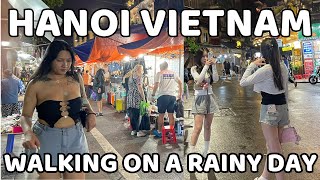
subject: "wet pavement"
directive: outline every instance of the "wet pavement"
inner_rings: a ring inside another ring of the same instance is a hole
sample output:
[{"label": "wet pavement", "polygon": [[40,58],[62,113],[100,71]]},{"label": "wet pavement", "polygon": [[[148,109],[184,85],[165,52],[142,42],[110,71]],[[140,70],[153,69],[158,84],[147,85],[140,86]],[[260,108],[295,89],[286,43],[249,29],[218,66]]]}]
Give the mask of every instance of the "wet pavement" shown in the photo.
[{"label": "wet pavement", "polygon": [[[259,122],[259,110],[261,99],[259,94],[253,92],[253,87],[240,87],[237,78],[233,77],[233,79],[221,79],[218,83],[214,84],[213,90],[219,107],[223,110],[221,114],[216,114],[212,126],[210,152],[218,154],[221,153],[249,153],[254,154],[259,153],[266,154],[266,149],[265,142]],[[299,145],[290,143],[283,146],[285,155],[292,153],[300,154],[305,153],[309,154],[314,153],[320,154],[320,139],[318,135],[320,131],[320,120],[319,116],[320,96],[320,84],[314,85],[303,83],[299,83],[296,89],[293,84],[289,84],[289,105],[291,125],[295,127],[302,138]],[[229,180],[233,179],[242,180],[252,180],[260,175],[263,169],[263,163],[260,163],[259,169],[259,173],[253,173],[249,172],[243,173],[222,173],[212,174],[200,173],[190,174],[185,171],[185,179],[208,179]],[[305,166],[303,166],[304,173],[291,173],[287,175],[287,179],[294,180],[309,180],[320,179],[320,163],[318,159],[313,174],[305,173]],[[197,143],[198,152],[201,152],[203,145],[203,130]],[[192,98],[189,98],[185,104],[185,108],[191,108]],[[185,124],[192,126],[193,122],[192,117],[185,120]],[[189,141],[192,133],[192,127],[186,128],[189,134],[186,141]],[[189,95],[193,96],[191,90]],[[275,179],[273,175],[271,179]]]},{"label": "wet pavement", "polygon": [[[125,118],[125,114],[116,112],[113,107],[104,103],[104,116],[97,118],[97,127],[92,131],[86,134],[89,146],[90,152],[102,154],[112,152],[116,154],[121,164],[122,159],[126,154],[131,153],[143,154],[144,153],[160,153],[160,173],[144,173],[140,171],[136,173],[129,173],[125,171],[120,167],[116,173],[107,173],[103,172],[87,174],[87,179],[177,179],[208,179],[229,180],[233,179],[242,180],[250,180],[260,175],[263,168],[263,162],[259,167],[259,173],[253,173],[249,172],[243,173],[199,173],[189,174],[185,168],[183,173],[165,173],[163,169],[168,155],[173,152],[178,154],[182,159],[188,151],[187,147],[188,141],[185,147],[183,141],[184,137],[178,137],[178,144],[169,144],[163,145],[160,139],[156,138],[152,135],[144,137],[131,136],[130,131],[124,126]],[[214,93],[221,111],[215,115],[212,127],[212,136],[210,148],[210,153],[249,153],[253,154],[260,153],[264,154],[266,151],[265,143],[260,126],[258,121],[259,117],[260,98],[259,94],[253,92],[252,87],[240,88],[237,78],[230,80],[221,80],[214,85]],[[289,94],[289,104],[291,125],[295,127],[302,138],[300,145],[290,144],[284,145],[284,154],[295,153],[299,154],[306,153],[310,154],[315,153],[320,154],[320,139],[318,135],[320,131],[320,119],[318,116],[320,100],[320,84],[312,85],[305,83],[299,83],[297,89],[290,83]],[[304,173],[293,173],[289,174],[287,179],[296,180],[320,179],[320,164],[319,160],[315,166],[314,173],[310,174]],[[2,179],[35,179],[38,174],[2,174]],[[188,118],[186,112],[185,127],[188,135],[185,138],[189,141],[192,131],[193,120],[192,115]],[[22,151],[21,144],[21,137],[17,136],[14,149],[15,153],[18,154]],[[203,134],[201,133],[197,146],[200,153],[203,145]],[[185,102],[185,109],[191,108],[192,98],[191,98]],[[6,137],[2,135],[2,151],[5,147],[5,141]],[[96,109],[95,103],[91,105]],[[190,92],[191,97],[193,92]]]}]

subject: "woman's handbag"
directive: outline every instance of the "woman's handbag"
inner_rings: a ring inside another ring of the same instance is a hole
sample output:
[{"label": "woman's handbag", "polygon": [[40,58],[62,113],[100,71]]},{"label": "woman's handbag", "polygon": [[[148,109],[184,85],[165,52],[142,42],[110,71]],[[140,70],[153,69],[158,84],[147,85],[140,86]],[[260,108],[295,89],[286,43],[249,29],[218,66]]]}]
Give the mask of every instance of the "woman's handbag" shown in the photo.
[{"label": "woman's handbag", "polygon": [[82,108],[79,115],[81,123],[83,126],[84,127],[86,127],[86,123],[87,115],[88,115],[86,109],[84,108]]},{"label": "woman's handbag", "polygon": [[[83,94],[85,94],[85,90],[82,85],[83,83],[82,78],[79,78],[80,82],[80,91],[82,103],[82,107],[79,113],[80,120],[82,125],[84,126],[82,127],[86,127],[86,123],[88,114],[87,110],[83,105],[84,99],[83,98]],[[93,91],[91,95],[94,93]],[[86,98],[85,100],[88,101]]]},{"label": "woman's handbag", "polygon": [[291,142],[297,144],[298,146],[300,139],[301,141],[301,138],[298,134],[294,127],[293,127],[289,125],[288,127],[284,128],[281,136],[280,141],[282,143],[287,143]]}]

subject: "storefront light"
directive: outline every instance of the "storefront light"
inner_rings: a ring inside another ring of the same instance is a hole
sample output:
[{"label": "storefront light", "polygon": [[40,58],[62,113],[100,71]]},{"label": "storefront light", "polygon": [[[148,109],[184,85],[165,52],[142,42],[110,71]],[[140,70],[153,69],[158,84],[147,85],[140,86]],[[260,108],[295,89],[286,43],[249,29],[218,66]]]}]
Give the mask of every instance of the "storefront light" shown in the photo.
[{"label": "storefront light", "polygon": [[4,46],[10,46],[10,42],[6,41],[1,41],[1,45]]},{"label": "storefront light", "polygon": [[128,57],[127,55],[124,59],[124,61],[127,61],[127,63],[130,59],[129,55]]},{"label": "storefront light", "polygon": [[224,58],[227,58],[229,56],[225,55],[224,54]]},{"label": "storefront light", "polygon": [[138,57],[141,58],[145,56],[143,54],[139,54]]},{"label": "storefront light", "polygon": [[295,49],[301,49],[301,45],[299,41],[295,41],[293,44]]}]

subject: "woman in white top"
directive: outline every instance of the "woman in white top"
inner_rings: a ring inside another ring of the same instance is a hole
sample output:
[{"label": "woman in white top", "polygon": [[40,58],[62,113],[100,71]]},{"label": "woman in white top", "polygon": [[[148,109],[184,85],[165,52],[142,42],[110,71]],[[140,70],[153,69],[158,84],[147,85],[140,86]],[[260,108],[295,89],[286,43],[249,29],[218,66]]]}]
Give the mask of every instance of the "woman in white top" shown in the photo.
[{"label": "woman in white top", "polygon": [[195,82],[194,86],[195,94],[195,99],[193,105],[192,112],[194,115],[194,128],[190,143],[191,153],[195,151],[195,147],[204,122],[204,148],[202,153],[204,157],[208,154],[209,146],[211,131],[211,126],[213,119],[213,114],[219,110],[215,100],[214,100],[212,88],[212,83],[218,81],[219,77],[216,68],[216,59],[208,59],[208,50],[199,50],[195,56],[194,60],[196,65],[191,68],[191,73]]},{"label": "woman in white top", "polygon": [[[280,54],[277,42],[274,38],[268,38],[263,41],[261,45],[261,51],[263,58],[259,58],[248,66],[240,82],[241,87],[242,86],[254,85],[254,91],[262,94],[262,98],[259,123],[260,122],[267,145],[268,153],[281,153],[281,138],[283,130],[283,127],[289,124],[287,99],[288,99],[287,83],[288,77],[288,71],[285,65],[280,58]],[[267,170],[266,164],[262,175],[255,180],[267,180],[270,174]],[[277,180],[281,180],[284,179],[284,171],[276,173]],[[252,73],[257,67],[258,69],[253,73]]]}]

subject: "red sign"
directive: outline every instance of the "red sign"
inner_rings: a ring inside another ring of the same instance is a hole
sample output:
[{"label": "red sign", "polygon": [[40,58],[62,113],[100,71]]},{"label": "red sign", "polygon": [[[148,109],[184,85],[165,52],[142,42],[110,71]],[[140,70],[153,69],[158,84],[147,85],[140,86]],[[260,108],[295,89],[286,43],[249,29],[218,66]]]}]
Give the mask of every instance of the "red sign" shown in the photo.
[{"label": "red sign", "polygon": [[313,60],[311,59],[305,59],[304,64],[305,75],[306,74],[312,74],[314,69],[314,67]]}]

